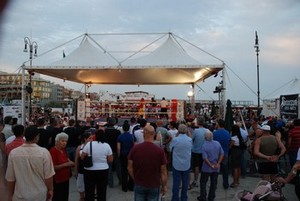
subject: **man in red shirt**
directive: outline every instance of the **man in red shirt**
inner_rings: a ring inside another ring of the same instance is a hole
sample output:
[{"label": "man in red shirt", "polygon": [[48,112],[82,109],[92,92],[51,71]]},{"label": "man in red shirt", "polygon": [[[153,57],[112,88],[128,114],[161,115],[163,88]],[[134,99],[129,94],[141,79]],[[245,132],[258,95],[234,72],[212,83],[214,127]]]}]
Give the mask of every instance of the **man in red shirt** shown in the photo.
[{"label": "man in red shirt", "polygon": [[25,142],[24,135],[24,126],[22,125],[17,125],[13,126],[12,130],[15,136],[15,138],[11,143],[7,144],[6,145],[6,153],[8,156],[11,151],[12,150],[20,146]]},{"label": "man in red shirt", "polygon": [[163,149],[162,149],[153,143],[155,132],[154,128],[149,125],[144,128],[144,142],[140,144],[135,145],[131,150],[128,157],[128,172],[135,182],[135,186],[134,190],[135,194],[135,200],[144,201],[154,201],[158,200],[160,191],[160,185],[162,185],[161,193],[165,194],[167,190],[167,171],[166,167],[167,161]]},{"label": "man in red shirt", "polygon": [[288,136],[288,151],[289,159],[291,167],[295,164],[298,150],[300,146],[300,119],[297,118],[296,120],[295,118],[293,122],[294,128],[289,131]]}]

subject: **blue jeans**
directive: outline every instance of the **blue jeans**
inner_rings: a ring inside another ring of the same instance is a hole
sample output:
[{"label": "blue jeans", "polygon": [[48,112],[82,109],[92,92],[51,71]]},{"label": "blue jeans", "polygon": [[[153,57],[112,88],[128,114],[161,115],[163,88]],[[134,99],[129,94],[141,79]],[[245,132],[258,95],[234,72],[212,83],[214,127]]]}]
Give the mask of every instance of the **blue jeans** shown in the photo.
[{"label": "blue jeans", "polygon": [[134,190],[134,200],[137,201],[158,201],[159,199],[159,195],[160,191],[159,188],[149,188],[137,185],[135,185]]},{"label": "blue jeans", "polygon": [[181,197],[181,201],[187,201],[187,194],[188,182],[188,178],[190,170],[182,171],[176,170],[174,167],[173,169],[173,180],[172,197],[172,201],[179,201],[179,190],[180,182],[182,182]]},{"label": "blue jeans", "polygon": [[229,186],[229,172],[228,168],[229,170],[228,163],[228,154],[224,154],[224,158],[221,164],[221,169],[223,180],[223,185],[224,189],[227,189]]},{"label": "blue jeans", "polygon": [[209,176],[210,178],[210,187],[208,197],[208,201],[213,201],[215,198],[215,193],[217,188],[218,176],[218,172],[209,173],[201,172],[200,185],[200,200],[202,201],[206,201],[207,199],[206,200],[207,195],[206,188],[208,180]]}]

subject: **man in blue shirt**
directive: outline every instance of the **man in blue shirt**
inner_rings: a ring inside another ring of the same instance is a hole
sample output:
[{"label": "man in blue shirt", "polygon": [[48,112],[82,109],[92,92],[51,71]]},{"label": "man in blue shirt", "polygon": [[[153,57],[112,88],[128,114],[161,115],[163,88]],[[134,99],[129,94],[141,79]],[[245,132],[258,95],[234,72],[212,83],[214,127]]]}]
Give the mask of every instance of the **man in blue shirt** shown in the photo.
[{"label": "man in blue shirt", "polygon": [[132,191],[134,186],[134,184],[133,179],[129,176],[127,168],[128,162],[128,161],[127,157],[134,144],[134,140],[133,135],[129,133],[130,126],[129,123],[124,123],[122,127],[124,132],[124,133],[117,137],[117,150],[118,156],[120,160],[121,166],[121,176],[122,190],[126,193],[128,189]]},{"label": "man in blue shirt", "polygon": [[203,161],[202,156],[202,146],[204,143],[204,136],[206,132],[207,129],[203,127],[205,122],[203,118],[198,118],[197,121],[199,128],[197,128],[193,131],[192,136],[193,143],[192,152],[192,168],[194,171],[194,180],[190,186],[193,187],[198,187],[197,183],[199,175],[199,170],[201,170]]},{"label": "man in blue shirt", "polygon": [[[217,186],[218,176],[218,174],[220,170],[220,165],[222,161],[224,156],[224,152],[219,142],[214,140],[213,139],[213,135],[208,129],[205,135],[205,141],[202,147],[203,164],[202,167],[200,182],[200,196],[196,198],[200,201],[213,201],[215,198],[215,194]],[[210,186],[208,197],[208,200],[207,198],[206,187],[209,176],[211,181]]]},{"label": "man in blue shirt", "polygon": [[179,135],[172,140],[170,144],[170,149],[172,150],[173,158],[172,162],[173,168],[173,180],[172,197],[172,201],[179,201],[179,189],[180,181],[182,181],[181,197],[181,201],[187,201],[187,196],[188,180],[190,168],[191,153],[192,145],[192,140],[191,138],[187,136],[187,126],[183,124],[179,124],[178,131]]},{"label": "man in blue shirt", "polygon": [[213,133],[213,138],[214,140],[219,142],[221,145],[224,152],[224,158],[221,164],[221,170],[223,178],[223,185],[224,189],[228,189],[229,185],[229,181],[228,174],[229,176],[228,163],[228,156],[229,146],[231,138],[229,133],[224,127],[225,123],[224,120],[220,119],[219,119],[216,124],[216,129]]}]

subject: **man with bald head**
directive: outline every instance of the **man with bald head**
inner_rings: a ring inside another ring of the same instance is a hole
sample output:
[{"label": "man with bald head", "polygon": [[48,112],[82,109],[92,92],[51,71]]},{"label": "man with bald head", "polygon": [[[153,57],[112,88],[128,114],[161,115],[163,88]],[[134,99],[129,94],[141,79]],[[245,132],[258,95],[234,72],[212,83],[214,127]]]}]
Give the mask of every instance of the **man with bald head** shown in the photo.
[{"label": "man with bald head", "polygon": [[[220,170],[220,165],[224,157],[224,152],[221,145],[218,141],[213,140],[213,135],[210,130],[206,130],[205,135],[205,141],[202,147],[202,150],[203,162],[201,170],[200,187],[200,196],[196,198],[200,201],[205,201],[207,200],[212,201],[214,200],[216,195],[215,194],[217,188],[218,174]],[[206,190],[207,184],[209,177],[210,179],[210,186],[208,196]]]},{"label": "man with bald head", "polygon": [[154,140],[155,130],[153,126],[148,125],[143,128],[144,141],[143,143],[137,144],[132,148],[128,156],[128,171],[130,175],[134,180],[135,184],[134,191],[135,201],[158,201],[160,192],[160,186],[162,186],[161,191],[162,194],[165,194],[167,190],[167,171],[166,167],[167,161],[163,149],[157,146],[153,142]]}]

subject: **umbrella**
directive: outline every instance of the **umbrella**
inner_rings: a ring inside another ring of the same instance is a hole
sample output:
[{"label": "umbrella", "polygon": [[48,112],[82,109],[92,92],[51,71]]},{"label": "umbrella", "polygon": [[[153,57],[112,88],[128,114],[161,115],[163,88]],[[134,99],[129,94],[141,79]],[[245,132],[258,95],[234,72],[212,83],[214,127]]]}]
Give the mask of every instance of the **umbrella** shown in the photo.
[{"label": "umbrella", "polygon": [[225,129],[229,131],[230,132],[232,127],[234,123],[233,120],[232,105],[231,101],[228,98],[226,105],[225,121]]}]

